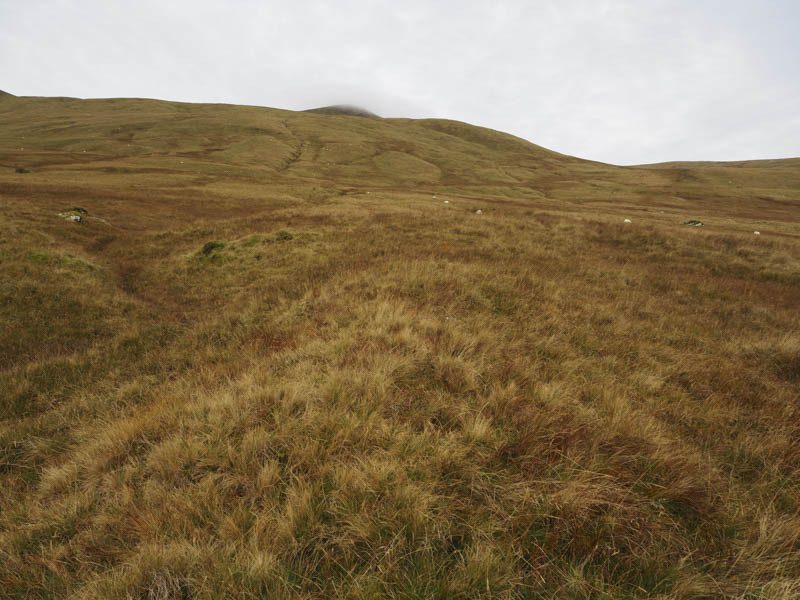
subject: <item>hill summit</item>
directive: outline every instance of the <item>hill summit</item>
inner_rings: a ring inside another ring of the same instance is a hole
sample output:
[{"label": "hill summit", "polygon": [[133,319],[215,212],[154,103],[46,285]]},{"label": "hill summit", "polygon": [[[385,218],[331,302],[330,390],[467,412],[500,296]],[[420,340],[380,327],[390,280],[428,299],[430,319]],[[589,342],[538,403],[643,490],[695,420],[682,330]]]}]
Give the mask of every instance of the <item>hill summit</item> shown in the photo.
[{"label": "hill summit", "polygon": [[363,117],[376,118],[381,118],[379,115],[360,107],[352,105],[334,105],[306,110],[305,112],[330,115],[342,115]]}]

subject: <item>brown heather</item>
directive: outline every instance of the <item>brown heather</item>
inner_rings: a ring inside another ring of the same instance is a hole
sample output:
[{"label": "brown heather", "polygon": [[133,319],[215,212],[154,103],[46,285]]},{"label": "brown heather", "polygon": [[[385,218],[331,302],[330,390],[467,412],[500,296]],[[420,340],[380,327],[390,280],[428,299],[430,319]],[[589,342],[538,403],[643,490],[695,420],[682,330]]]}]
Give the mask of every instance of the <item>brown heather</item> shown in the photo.
[{"label": "brown heather", "polygon": [[[504,134],[453,122],[388,120],[228,106],[191,105],[139,100],[75,100],[0,96],[0,598],[499,598],[710,598],[790,600],[800,596],[800,160],[617,167],[562,156]],[[82,225],[58,217],[75,206],[89,210]],[[694,217],[707,223],[703,229],[681,225]]]}]

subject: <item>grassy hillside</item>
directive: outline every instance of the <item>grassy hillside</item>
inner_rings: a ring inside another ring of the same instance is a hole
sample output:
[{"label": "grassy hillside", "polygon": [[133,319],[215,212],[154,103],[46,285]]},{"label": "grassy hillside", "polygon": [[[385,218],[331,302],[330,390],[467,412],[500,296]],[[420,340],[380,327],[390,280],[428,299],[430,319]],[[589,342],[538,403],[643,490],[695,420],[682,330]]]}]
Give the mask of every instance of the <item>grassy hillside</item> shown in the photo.
[{"label": "grassy hillside", "polygon": [[[621,168],[563,156],[506,134],[451,121],[364,118],[223,105],[194,105],[154,101],[0,97],[0,598],[797,598],[800,590],[800,170],[798,160],[724,164],[676,164]],[[703,228],[683,226],[687,218],[705,221]]]}]

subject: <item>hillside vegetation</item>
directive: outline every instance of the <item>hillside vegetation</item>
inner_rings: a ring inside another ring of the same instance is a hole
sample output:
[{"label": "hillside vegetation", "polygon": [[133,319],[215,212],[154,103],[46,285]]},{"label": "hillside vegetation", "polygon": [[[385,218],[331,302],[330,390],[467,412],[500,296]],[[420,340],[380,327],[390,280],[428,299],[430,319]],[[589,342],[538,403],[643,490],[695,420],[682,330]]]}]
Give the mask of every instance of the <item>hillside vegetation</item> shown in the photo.
[{"label": "hillside vegetation", "polygon": [[616,167],[560,155],[506,134],[452,121],[365,118],[249,107],[121,99],[20,98],[0,94],[0,591],[2,598],[443,598],[667,598],[794,599],[800,594],[800,160]]}]

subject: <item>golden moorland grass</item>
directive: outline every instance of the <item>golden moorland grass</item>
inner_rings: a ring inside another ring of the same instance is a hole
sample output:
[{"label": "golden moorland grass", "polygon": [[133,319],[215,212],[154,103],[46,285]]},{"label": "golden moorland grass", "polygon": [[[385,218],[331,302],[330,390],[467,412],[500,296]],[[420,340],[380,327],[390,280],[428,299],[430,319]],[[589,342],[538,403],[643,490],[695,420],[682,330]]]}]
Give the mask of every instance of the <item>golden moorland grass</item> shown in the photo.
[{"label": "golden moorland grass", "polygon": [[[450,121],[359,118],[258,108],[132,100],[0,98],[0,598],[41,598],[798,598],[800,584],[800,160],[615,167],[559,155],[505,134]],[[85,208],[81,225],[59,215]],[[683,226],[687,219],[702,219],[704,228]]]}]

